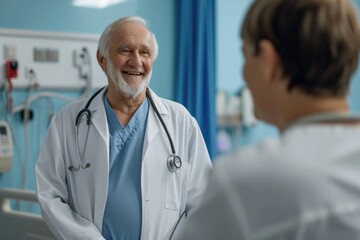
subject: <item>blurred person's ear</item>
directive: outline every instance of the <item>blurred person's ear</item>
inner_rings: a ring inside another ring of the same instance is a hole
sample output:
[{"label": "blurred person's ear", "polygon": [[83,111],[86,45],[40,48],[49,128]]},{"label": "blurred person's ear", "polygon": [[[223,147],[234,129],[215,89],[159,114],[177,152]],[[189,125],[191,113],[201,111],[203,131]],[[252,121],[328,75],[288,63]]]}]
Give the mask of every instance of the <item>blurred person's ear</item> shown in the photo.
[{"label": "blurred person's ear", "polygon": [[280,59],[277,51],[272,42],[268,40],[261,40],[259,43],[259,56],[261,60],[262,67],[265,79],[264,80],[268,82],[274,81],[275,80],[282,76],[282,67]]}]

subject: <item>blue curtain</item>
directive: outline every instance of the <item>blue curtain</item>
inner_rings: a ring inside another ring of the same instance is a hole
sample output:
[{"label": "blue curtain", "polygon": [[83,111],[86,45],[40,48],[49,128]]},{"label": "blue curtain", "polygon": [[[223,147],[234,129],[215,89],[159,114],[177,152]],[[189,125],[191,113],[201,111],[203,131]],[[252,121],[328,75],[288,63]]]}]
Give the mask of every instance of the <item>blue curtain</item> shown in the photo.
[{"label": "blue curtain", "polygon": [[209,152],[212,159],[216,156],[216,114],[215,110],[216,84],[216,32],[215,10],[216,4],[216,0],[177,0],[177,17],[176,21],[178,33],[176,47],[177,51],[176,88],[175,92],[176,100],[184,105],[197,120],[204,136]]}]

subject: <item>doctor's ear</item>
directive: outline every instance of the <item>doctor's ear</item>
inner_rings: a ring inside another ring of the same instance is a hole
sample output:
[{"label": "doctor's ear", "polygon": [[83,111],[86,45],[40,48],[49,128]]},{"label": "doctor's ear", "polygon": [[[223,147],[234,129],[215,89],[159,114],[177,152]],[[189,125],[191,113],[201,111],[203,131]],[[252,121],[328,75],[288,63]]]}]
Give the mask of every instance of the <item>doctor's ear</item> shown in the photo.
[{"label": "doctor's ear", "polygon": [[261,40],[259,43],[259,55],[261,56],[261,60],[263,64],[263,69],[266,76],[266,80],[271,81],[282,75],[282,66],[278,52],[271,41],[267,40]]},{"label": "doctor's ear", "polygon": [[99,50],[97,50],[97,60],[100,66],[105,73],[106,67],[106,58],[101,54]]}]

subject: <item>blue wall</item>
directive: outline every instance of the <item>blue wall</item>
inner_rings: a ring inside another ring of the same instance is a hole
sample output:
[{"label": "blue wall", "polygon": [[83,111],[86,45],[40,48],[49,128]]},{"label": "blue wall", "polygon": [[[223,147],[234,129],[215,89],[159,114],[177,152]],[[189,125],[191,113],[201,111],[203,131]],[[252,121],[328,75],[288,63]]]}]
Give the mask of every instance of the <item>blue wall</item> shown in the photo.
[{"label": "blue wall", "polygon": [[[172,99],[174,98],[175,47],[175,0],[129,0],[124,3],[101,10],[73,7],[70,0],[33,0],[29,1],[15,0],[10,1],[0,0],[2,4],[0,10],[0,28],[22,29],[29,30],[50,31],[92,34],[100,34],[106,25],[121,16],[132,15],[140,15],[149,21],[150,27],[156,34],[160,47],[159,56],[155,64],[151,87],[161,96]],[[233,94],[242,87],[244,83],[241,72],[243,61],[241,54],[241,44],[239,38],[239,29],[244,13],[252,0],[218,0],[217,5],[217,50],[218,62],[217,71],[218,87],[228,91]],[[34,189],[34,165],[42,139],[36,136],[43,136],[46,130],[50,112],[55,112],[65,103],[58,101],[51,101],[52,110],[48,110],[49,101],[41,100],[31,106],[35,113],[35,118],[30,122],[28,139],[31,143],[26,173],[27,177],[27,188]],[[22,164],[25,158],[24,128],[18,115],[8,117],[14,131],[15,148],[13,166],[10,172],[0,175],[0,187],[21,187]],[[237,141],[242,146],[255,143],[267,137],[277,136],[277,129],[266,124],[260,123],[254,127],[242,129],[241,139]],[[353,110],[360,111],[360,71],[358,70],[354,77],[351,89],[350,105]],[[23,91],[15,90],[14,95],[15,105],[25,101],[27,93]],[[80,96],[78,92],[69,91],[60,93],[73,97]],[[0,120],[5,118],[3,109],[0,109]],[[360,5],[360,0],[356,0],[356,4]]]},{"label": "blue wall", "polygon": [[[245,85],[242,73],[242,68],[244,61],[241,51],[242,42],[239,36],[241,23],[245,14],[252,1],[253,0],[246,0],[238,1],[234,0],[230,1],[223,1],[219,0],[217,3],[217,30],[218,28],[217,41],[218,71],[217,70],[218,89],[224,90],[231,95],[235,94]],[[240,129],[233,129],[228,132],[233,134],[232,138],[233,142],[233,148],[240,147],[247,145],[256,143],[267,137],[273,137],[278,135],[278,131],[273,127],[267,124],[259,122],[253,127],[248,127]]]},{"label": "blue wall", "polygon": [[29,1],[17,0],[6,1],[0,0],[1,4],[0,13],[0,28],[4,28],[61,32],[92,34],[100,34],[106,26],[114,20],[122,16],[133,15],[138,15],[148,20],[151,28],[156,35],[159,45],[159,56],[154,66],[153,75],[151,83],[151,87],[161,96],[173,99],[174,57],[174,48],[175,38],[174,21],[175,9],[173,0],[128,0],[123,3],[102,9],[83,8],[72,6],[72,0],[33,0]]}]

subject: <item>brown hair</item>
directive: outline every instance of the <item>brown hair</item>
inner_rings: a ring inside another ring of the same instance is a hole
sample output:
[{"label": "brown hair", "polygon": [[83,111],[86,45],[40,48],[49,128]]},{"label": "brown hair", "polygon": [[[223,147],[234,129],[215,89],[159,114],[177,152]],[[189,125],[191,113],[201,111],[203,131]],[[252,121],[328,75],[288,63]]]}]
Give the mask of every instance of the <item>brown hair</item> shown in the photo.
[{"label": "brown hair", "polygon": [[360,28],[355,8],[349,0],[255,0],[245,18],[241,31],[241,36],[245,42],[256,55],[259,51],[259,41],[266,39],[272,42],[278,53],[283,67],[284,75],[289,77],[288,89],[298,88],[309,94],[319,96],[345,96],[348,90],[350,79],[357,66],[360,46]]}]

